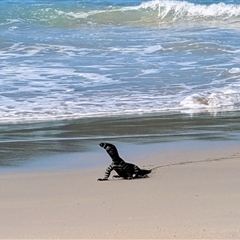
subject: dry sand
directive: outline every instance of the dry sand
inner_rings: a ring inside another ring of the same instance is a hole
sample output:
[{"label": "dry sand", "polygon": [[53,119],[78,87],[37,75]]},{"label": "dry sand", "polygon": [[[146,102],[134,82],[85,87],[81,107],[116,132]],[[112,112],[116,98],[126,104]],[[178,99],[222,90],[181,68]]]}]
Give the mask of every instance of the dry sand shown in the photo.
[{"label": "dry sand", "polygon": [[[95,169],[35,172],[3,173],[0,177],[1,186],[0,191],[1,201],[0,210],[1,214],[0,221],[0,239],[7,239],[107,239],[217,239],[240,239],[240,151],[238,147],[217,147],[213,149],[193,149],[189,146],[182,151],[174,150],[160,154],[157,150],[150,156],[154,167],[165,164],[158,164],[161,157],[168,158],[168,162],[175,162],[168,166],[156,168],[146,179],[130,180],[111,179],[106,182],[99,182],[95,179],[103,176],[105,168]],[[140,166],[148,164],[142,159]],[[179,160],[176,165],[176,155]],[[192,159],[198,162],[193,163]]]}]

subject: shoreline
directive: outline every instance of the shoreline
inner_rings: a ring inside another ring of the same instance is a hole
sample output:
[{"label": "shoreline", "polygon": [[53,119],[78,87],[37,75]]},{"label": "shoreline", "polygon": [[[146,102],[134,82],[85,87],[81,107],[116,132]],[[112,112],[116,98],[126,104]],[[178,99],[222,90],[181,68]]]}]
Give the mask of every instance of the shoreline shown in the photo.
[{"label": "shoreline", "polygon": [[198,114],[191,116],[188,114],[165,113],[153,115],[133,116],[112,117],[88,119],[80,119],[49,122],[45,122],[18,124],[10,124],[0,125],[0,144],[1,148],[0,159],[0,167],[9,166],[23,166],[40,159],[47,159],[50,155],[54,160],[57,155],[61,156],[65,154],[70,154],[74,155],[81,154],[86,154],[97,151],[99,142],[106,141],[127,146],[130,144],[136,145],[157,144],[167,144],[172,142],[176,143],[184,141],[217,141],[235,141],[240,140],[239,112],[234,112],[228,113],[219,113],[215,116],[206,113]]},{"label": "shoreline", "polygon": [[[155,168],[149,178],[136,180],[123,180],[110,178],[109,182],[97,182],[97,178],[102,177],[110,160],[104,150],[93,153],[98,155],[102,165],[97,167],[83,168],[33,171],[13,173],[4,173],[0,175],[1,185],[0,193],[2,198],[0,223],[1,229],[1,239],[71,239],[75,238],[96,239],[162,239],[170,238],[179,239],[183,238],[188,239],[240,239],[240,228],[238,222],[240,211],[239,205],[240,197],[239,189],[240,179],[239,173],[240,161],[240,153],[237,141],[235,145],[220,142],[208,146],[199,144],[179,144],[173,149],[169,144],[169,148],[162,151],[158,144],[147,144],[140,146],[129,145],[128,148],[123,148],[124,144],[119,145],[120,154],[126,161],[135,163],[143,168]],[[138,156],[135,160],[131,159],[134,154]]]},{"label": "shoreline", "polygon": [[[192,162],[198,162],[205,161],[204,159],[210,158],[214,155],[220,156],[229,154],[234,150],[238,148],[239,144],[239,140],[220,140],[216,141],[202,140],[189,140],[155,143],[134,143],[122,142],[120,138],[115,141],[111,141],[117,148],[121,157],[127,162],[152,166],[161,165],[167,165]],[[0,166],[0,173],[37,172],[47,171],[51,172],[58,171],[70,171],[75,169],[82,170],[90,170],[108,166],[110,164],[111,160],[105,150],[99,147],[99,142],[96,142],[93,149],[85,152],[66,152],[55,154],[51,154],[38,157],[35,157],[24,163],[17,164],[12,166]],[[195,156],[196,151],[202,152],[200,156]],[[159,162],[155,162],[157,158]],[[218,151],[219,147],[222,150]],[[222,151],[223,147],[225,151]]]}]

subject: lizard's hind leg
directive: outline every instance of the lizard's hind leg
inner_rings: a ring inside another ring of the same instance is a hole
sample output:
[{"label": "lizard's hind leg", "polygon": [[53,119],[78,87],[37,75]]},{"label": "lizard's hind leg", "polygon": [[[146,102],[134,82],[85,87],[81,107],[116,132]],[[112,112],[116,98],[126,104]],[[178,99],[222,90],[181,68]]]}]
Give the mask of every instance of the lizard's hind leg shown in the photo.
[{"label": "lizard's hind leg", "polygon": [[122,176],[118,175],[113,175],[112,178],[122,178]]}]

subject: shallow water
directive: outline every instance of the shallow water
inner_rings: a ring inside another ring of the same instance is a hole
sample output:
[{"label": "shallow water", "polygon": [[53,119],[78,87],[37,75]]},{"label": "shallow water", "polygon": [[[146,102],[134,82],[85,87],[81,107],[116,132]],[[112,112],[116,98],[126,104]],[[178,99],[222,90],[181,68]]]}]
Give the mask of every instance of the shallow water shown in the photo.
[{"label": "shallow water", "polygon": [[[0,161],[0,166],[20,166],[34,161],[42,157],[51,156],[62,154],[85,153],[98,151],[100,142],[104,141],[113,143],[119,145],[127,143],[135,146],[139,145],[140,150],[142,144],[159,143],[159,147],[164,146],[164,143],[170,142],[174,143],[188,141],[220,142],[223,141],[239,141],[240,137],[239,112],[225,112],[214,116],[207,113],[190,116],[187,114],[176,114],[148,115],[140,117],[138,115],[129,117],[124,116],[122,117],[94,118],[52,122],[20,124],[0,125],[0,142],[1,146]],[[83,165],[87,164],[87,160],[84,158],[81,163]],[[69,157],[66,157],[66,161],[68,161]],[[42,163],[46,165],[47,161]]]}]

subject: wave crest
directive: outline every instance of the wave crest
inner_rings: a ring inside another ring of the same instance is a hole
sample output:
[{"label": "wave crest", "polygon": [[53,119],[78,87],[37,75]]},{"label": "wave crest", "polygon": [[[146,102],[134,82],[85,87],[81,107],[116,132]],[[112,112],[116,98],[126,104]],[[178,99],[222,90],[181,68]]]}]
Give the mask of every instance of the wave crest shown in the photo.
[{"label": "wave crest", "polygon": [[218,20],[225,21],[231,19],[236,19],[240,20],[240,5],[233,4],[217,3],[219,4],[204,5],[196,4],[185,1],[167,1],[169,0],[163,1],[157,0],[143,3],[138,8],[156,10],[158,11],[158,18],[162,20],[172,21],[183,20]]},{"label": "wave crest", "polygon": [[55,27],[75,27],[93,24],[134,25],[145,25],[158,26],[162,24],[181,24],[185,25],[194,24],[200,24],[205,25],[214,24],[227,26],[227,25],[240,27],[240,4],[229,4],[221,3],[208,5],[204,4],[196,4],[185,1],[167,0],[154,0],[152,1],[144,2],[137,6],[125,6],[121,7],[117,6],[110,6],[106,7],[100,6],[94,8],[87,8],[83,6],[79,6],[77,7],[71,6],[67,9],[62,6],[51,6],[47,5],[35,6],[30,6],[27,8],[8,9],[10,10],[2,13],[0,19],[0,25],[10,24],[14,21],[40,23]]}]

